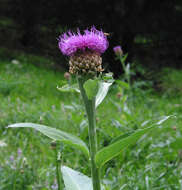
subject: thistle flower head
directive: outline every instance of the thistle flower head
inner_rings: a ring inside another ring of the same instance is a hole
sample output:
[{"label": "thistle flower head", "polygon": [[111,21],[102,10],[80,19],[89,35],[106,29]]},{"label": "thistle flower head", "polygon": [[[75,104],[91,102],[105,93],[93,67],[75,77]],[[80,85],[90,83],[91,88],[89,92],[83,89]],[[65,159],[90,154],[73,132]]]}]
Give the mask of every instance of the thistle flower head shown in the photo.
[{"label": "thistle flower head", "polygon": [[105,51],[108,47],[108,43],[107,38],[102,31],[97,30],[95,27],[93,27],[89,30],[84,30],[84,32],[82,35],[79,30],[75,33],[70,32],[70,31],[60,36],[58,45],[61,51],[64,55],[71,56],[80,51],[83,52],[87,50],[101,54],[105,52]]}]

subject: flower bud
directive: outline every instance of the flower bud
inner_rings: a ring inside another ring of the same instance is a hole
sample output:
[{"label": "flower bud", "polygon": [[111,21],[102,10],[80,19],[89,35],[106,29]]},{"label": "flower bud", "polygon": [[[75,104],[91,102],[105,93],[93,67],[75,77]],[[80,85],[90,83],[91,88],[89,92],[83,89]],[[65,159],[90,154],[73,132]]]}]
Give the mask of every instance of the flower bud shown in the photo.
[{"label": "flower bud", "polygon": [[64,78],[67,80],[71,79],[70,78],[70,73],[66,72],[64,74]]},{"label": "flower bud", "polygon": [[123,55],[123,51],[121,47],[122,46],[115,46],[113,49],[113,50],[117,57],[118,56],[122,56]]}]

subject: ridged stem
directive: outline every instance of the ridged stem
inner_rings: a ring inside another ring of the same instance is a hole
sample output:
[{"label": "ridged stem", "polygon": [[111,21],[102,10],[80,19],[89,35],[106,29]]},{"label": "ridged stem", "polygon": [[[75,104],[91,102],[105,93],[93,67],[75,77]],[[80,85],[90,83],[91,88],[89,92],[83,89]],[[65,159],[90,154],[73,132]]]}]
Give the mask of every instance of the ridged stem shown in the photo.
[{"label": "ridged stem", "polygon": [[129,86],[130,88],[130,74],[128,73],[127,72],[126,68],[125,63],[122,58],[121,55],[119,58],[123,68],[124,72],[125,79],[126,79]]},{"label": "ridged stem", "polygon": [[91,100],[89,100],[84,89],[83,85],[86,80],[86,78],[79,76],[77,77],[79,85],[79,86],[81,93],[85,106],[88,119],[89,127],[89,143],[90,147],[91,165],[91,171],[93,187],[93,190],[101,190],[100,177],[99,172],[99,168],[96,167],[95,158],[95,157],[97,150],[97,144],[96,127],[96,119],[95,114],[96,110],[95,109],[95,98],[94,98]]},{"label": "ridged stem", "polygon": [[56,176],[58,188],[58,190],[62,190],[63,188],[62,184],[64,184],[60,181],[62,181],[61,168],[61,154],[57,149],[56,143],[54,141],[55,144],[53,148],[55,152],[55,158],[56,172]]}]

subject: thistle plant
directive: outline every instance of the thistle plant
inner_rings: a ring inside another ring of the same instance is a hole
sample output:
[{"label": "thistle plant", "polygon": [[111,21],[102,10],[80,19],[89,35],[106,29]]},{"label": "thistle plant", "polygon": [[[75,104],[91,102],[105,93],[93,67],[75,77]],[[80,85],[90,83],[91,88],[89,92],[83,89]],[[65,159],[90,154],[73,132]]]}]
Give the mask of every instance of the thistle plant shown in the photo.
[{"label": "thistle plant", "polygon": [[95,27],[92,27],[90,31],[86,29],[82,35],[78,29],[77,34],[69,32],[68,34],[64,34],[60,37],[59,46],[62,53],[70,57],[69,64],[69,73],[77,75],[78,82],[80,91],[84,102],[89,124],[89,146],[91,161],[91,172],[93,187],[94,190],[101,190],[100,180],[99,169],[96,165],[95,161],[95,157],[97,152],[97,145],[96,124],[95,109],[97,89],[98,88],[97,81],[92,80],[103,71],[102,66],[102,61],[101,54],[105,52],[108,47],[108,42],[106,37],[102,31],[98,31]]},{"label": "thistle plant", "polygon": [[[106,96],[110,86],[111,86],[114,81],[110,73],[103,74],[102,60],[101,56],[106,50],[109,44],[107,38],[102,31],[97,30],[94,26],[89,30],[85,30],[82,34],[78,29],[77,33],[69,32],[61,35],[58,42],[59,48],[63,54],[69,57],[69,73],[77,77],[78,84],[71,85],[71,84],[59,88],[60,92],[71,91],[75,91],[81,94],[88,120],[88,124],[89,146],[79,138],[73,135],[60,130],[43,125],[31,123],[19,123],[10,125],[7,127],[25,127],[32,128],[42,133],[55,141],[59,141],[82,151],[88,160],[91,168],[91,179],[88,177],[66,166],[61,166],[61,162],[57,163],[57,175],[58,189],[61,190],[60,170],[62,174],[66,190],[101,190],[105,189],[100,178],[100,170],[104,164],[119,154],[130,145],[134,143],[147,132],[160,125],[169,118],[169,116],[162,118],[162,120],[147,128],[143,128],[126,134],[122,134],[112,140],[111,144],[98,150],[97,145],[96,115],[96,110]],[[57,152],[55,150],[56,155],[57,157]]]}]

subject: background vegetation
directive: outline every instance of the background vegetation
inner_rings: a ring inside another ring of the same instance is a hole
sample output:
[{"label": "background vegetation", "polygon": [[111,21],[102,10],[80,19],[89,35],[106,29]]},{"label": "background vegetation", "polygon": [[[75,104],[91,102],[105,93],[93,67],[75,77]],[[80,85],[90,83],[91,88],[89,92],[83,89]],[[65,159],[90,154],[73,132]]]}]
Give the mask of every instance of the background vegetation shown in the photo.
[{"label": "background vegetation", "polygon": [[[112,86],[106,98],[97,111],[97,125],[99,148],[108,145],[115,136],[148,126],[167,115],[175,115],[177,119],[171,119],[138,141],[136,145],[124,151],[102,169],[102,176],[103,182],[109,189],[116,190],[177,190],[182,189],[182,131],[181,127],[182,121],[182,72],[181,68],[182,30],[181,20],[182,16],[182,0],[155,0],[151,1],[145,0],[86,0],[82,1],[76,0],[56,0],[52,1],[44,0],[35,1],[25,0],[0,0],[0,139],[0,190],[57,190],[55,171],[55,155],[50,145],[51,140],[31,129],[6,129],[7,125],[19,122],[33,122],[48,125],[76,135],[88,143],[87,122],[83,105],[79,95],[75,93],[62,93],[57,90],[57,86],[61,86],[67,83],[63,73],[67,70],[67,59],[61,55],[57,45],[59,35],[69,29],[77,30],[78,26],[81,30],[94,25],[105,32],[109,33],[109,48],[103,57],[103,63],[106,71],[112,71],[117,80]],[[90,172],[87,160],[82,153],[61,144],[62,163],[89,176]],[[123,71],[120,63],[115,58],[112,48],[117,45],[122,45],[124,53],[129,53],[127,61],[131,63],[132,77],[132,95],[117,82],[123,80]],[[125,95],[128,97],[124,104]]]},{"label": "background vegetation", "polygon": [[[62,73],[56,70],[40,66],[35,66],[35,61],[50,62],[46,58],[23,54],[19,54],[11,61],[1,59],[0,70],[0,97],[1,101],[0,118],[0,190],[51,190],[56,189],[55,174],[55,162],[54,152],[51,148],[50,144],[50,140],[34,130],[28,129],[10,129],[4,128],[9,124],[19,122],[31,122],[40,123],[54,127],[79,136],[82,139],[88,142],[88,138],[87,123],[82,102],[78,94],[66,94],[58,91],[56,87],[66,83]],[[160,83],[160,92],[153,89],[150,81],[138,80],[133,82],[133,96],[127,100],[124,107],[122,105],[121,86],[116,83],[112,86],[108,95],[103,104],[99,106],[97,116],[97,124],[99,147],[104,146],[110,143],[112,138],[120,134],[148,126],[153,122],[155,122],[165,115],[176,115],[176,119],[172,119],[143,138],[139,140],[137,144],[129,148],[113,160],[108,163],[102,170],[103,183],[113,190],[124,189],[168,189],[170,190],[182,188],[181,175],[182,164],[181,145],[182,141],[181,128],[181,115],[182,111],[181,106],[182,103],[181,92],[182,87],[180,83],[182,72],[178,70],[174,70],[164,69],[161,74]],[[82,153],[70,148],[66,146],[62,146],[62,154],[63,164],[80,171],[87,175],[90,173],[87,160]]]},{"label": "background vegetation", "polygon": [[66,60],[61,56],[57,46],[57,39],[61,33],[69,29],[84,29],[93,25],[110,34],[110,46],[107,52],[104,56],[104,60],[105,68],[115,73],[116,76],[120,75],[122,71],[119,64],[114,61],[114,55],[112,51],[113,47],[119,44],[123,46],[124,53],[129,52],[129,61],[132,62],[137,60],[146,67],[157,70],[164,66],[168,66],[181,67],[181,49],[182,39],[181,35],[182,27],[181,23],[182,17],[182,0],[155,0],[151,1],[145,0],[112,0],[112,2],[108,0],[86,0],[82,1],[78,0],[56,0],[52,1],[44,0],[35,1],[23,0],[0,0],[0,36],[1,46],[7,46],[12,49],[21,49],[39,54],[53,57],[58,65],[66,66]]}]

